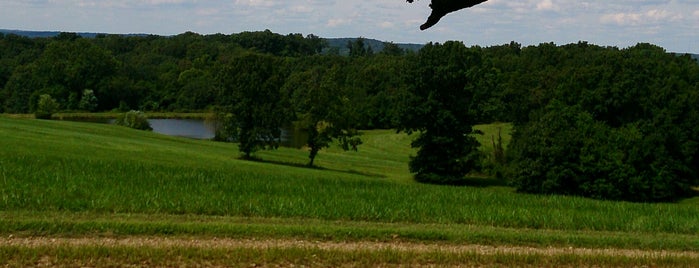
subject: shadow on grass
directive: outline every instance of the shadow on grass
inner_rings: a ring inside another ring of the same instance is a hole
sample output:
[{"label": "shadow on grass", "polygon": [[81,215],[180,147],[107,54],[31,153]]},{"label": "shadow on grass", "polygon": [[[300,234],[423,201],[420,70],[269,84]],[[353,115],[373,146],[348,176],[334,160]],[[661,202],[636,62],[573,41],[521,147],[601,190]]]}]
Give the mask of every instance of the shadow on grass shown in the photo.
[{"label": "shadow on grass", "polygon": [[699,198],[699,186],[696,186],[691,188],[692,190],[692,192],[689,198]]},{"label": "shadow on grass", "polygon": [[468,177],[464,178],[462,183],[458,184],[461,186],[480,187],[484,188],[489,187],[500,187],[509,186],[507,182],[507,181],[499,179],[483,177]]},{"label": "shadow on grass", "polygon": [[258,157],[243,157],[245,156],[239,158],[239,159],[248,161],[257,162],[276,165],[308,169],[330,171],[344,173],[348,174],[365,176],[369,177],[378,178],[387,178],[387,176],[380,174],[373,173],[354,170],[349,170],[331,169],[315,165],[311,166],[307,164],[296,163],[280,161],[269,160],[265,160]]},{"label": "shadow on grass", "polygon": [[414,179],[418,182],[421,183],[437,185],[458,186],[459,187],[465,186],[466,187],[477,187],[481,188],[492,187],[503,187],[510,186],[506,180],[498,179],[485,176],[478,174],[474,174],[468,175],[464,177],[444,176],[437,175],[433,174],[423,174],[421,175],[414,175]]}]

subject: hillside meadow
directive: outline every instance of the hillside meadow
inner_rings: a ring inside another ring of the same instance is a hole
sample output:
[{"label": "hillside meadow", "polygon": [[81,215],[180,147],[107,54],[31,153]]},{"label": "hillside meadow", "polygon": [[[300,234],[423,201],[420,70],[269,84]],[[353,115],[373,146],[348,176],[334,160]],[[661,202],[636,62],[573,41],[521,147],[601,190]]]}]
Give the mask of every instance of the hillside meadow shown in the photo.
[{"label": "hillside meadow", "polygon": [[[414,265],[445,264],[498,265],[519,264],[534,266],[591,264],[612,265],[690,266],[699,259],[699,198],[691,198],[678,203],[651,204],[601,201],[575,197],[519,194],[502,182],[475,177],[470,185],[459,187],[416,184],[407,169],[408,156],[415,152],[408,146],[412,137],[389,130],[364,131],[359,152],[345,152],[335,146],[320,152],[316,160],[317,168],[306,168],[307,150],[285,148],[257,153],[258,161],[241,161],[235,144],[177,138],[110,125],[0,117],[0,238],[0,265],[37,265],[42,256],[49,256],[55,265],[90,265],[95,259],[118,265],[151,261],[154,265],[169,266],[210,259],[224,263],[300,264],[325,266],[343,263],[365,265],[380,259],[391,265],[409,264]],[[173,238],[282,239],[345,242],[373,241],[449,245],[475,244],[503,247],[623,249],[683,253],[678,255],[598,255],[523,253],[497,253],[493,255],[435,250],[414,253],[389,249],[375,251],[359,248],[343,250],[308,247],[239,248],[235,249],[190,247],[118,246],[114,248],[97,245],[70,246],[13,244],[11,239],[32,238],[106,238],[142,237]],[[487,133],[480,138],[487,153],[490,139],[497,129],[510,129],[505,123],[477,127]],[[315,262],[306,257],[319,256],[325,261]],[[132,254],[134,259],[118,258]]]}]

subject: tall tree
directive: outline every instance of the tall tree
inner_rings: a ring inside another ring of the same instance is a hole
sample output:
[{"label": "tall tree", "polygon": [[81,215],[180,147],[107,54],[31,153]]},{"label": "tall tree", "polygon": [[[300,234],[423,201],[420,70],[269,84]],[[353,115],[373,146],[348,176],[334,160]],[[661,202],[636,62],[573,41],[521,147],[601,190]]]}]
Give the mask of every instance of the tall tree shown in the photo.
[{"label": "tall tree", "polygon": [[368,56],[373,54],[373,49],[365,44],[365,39],[361,37],[353,41],[348,41],[347,46],[346,46],[349,51],[349,56],[352,57],[357,57]]},{"label": "tall tree", "polygon": [[253,153],[260,149],[276,149],[281,141],[281,129],[290,122],[291,112],[287,110],[289,105],[284,103],[285,99],[280,95],[280,89],[283,84],[285,76],[280,73],[279,60],[271,56],[256,54],[248,54],[234,60],[231,64],[222,69],[219,79],[223,104],[224,134],[239,143],[239,149],[245,158],[251,158]]},{"label": "tall tree", "polygon": [[[27,113],[34,110],[40,94],[36,94],[39,90],[45,86],[45,79],[36,75],[36,70],[37,68],[35,64],[28,64],[30,65],[21,66],[15,69],[12,75],[5,86],[4,107],[5,112],[14,113]],[[34,98],[34,102],[32,102],[32,98]]]},{"label": "tall tree", "polygon": [[180,91],[177,97],[176,106],[181,109],[190,109],[201,110],[213,104],[215,99],[213,87],[211,82],[213,79],[212,75],[208,72],[197,68],[192,68],[180,73],[177,82],[178,86],[180,86]]},{"label": "tall tree", "polygon": [[474,86],[481,75],[480,54],[472,52],[459,42],[448,42],[444,44],[429,44],[420,51],[416,59],[412,79],[411,98],[406,101],[399,130],[409,132],[418,131],[418,137],[410,144],[418,150],[417,155],[411,158],[409,165],[411,172],[415,174],[415,179],[420,182],[444,184],[462,184],[465,175],[478,167],[479,163],[478,142],[470,135],[474,133],[472,126],[475,122],[472,110]]},{"label": "tall tree", "polygon": [[361,140],[357,136],[359,132],[355,129],[357,118],[350,107],[351,101],[340,82],[341,69],[337,64],[328,69],[317,67],[292,75],[285,86],[285,91],[291,95],[298,119],[297,126],[302,130],[308,133],[307,145],[309,149],[309,166],[313,166],[316,156],[322,148],[329,147],[333,139],[337,139],[344,150],[357,150],[357,146],[361,144]]}]

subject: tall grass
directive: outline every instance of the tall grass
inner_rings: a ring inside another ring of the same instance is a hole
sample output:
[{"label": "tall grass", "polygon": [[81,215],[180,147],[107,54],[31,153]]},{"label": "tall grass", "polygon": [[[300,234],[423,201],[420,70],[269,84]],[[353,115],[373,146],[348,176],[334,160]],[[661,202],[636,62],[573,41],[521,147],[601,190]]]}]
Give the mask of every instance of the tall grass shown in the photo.
[{"label": "tall grass", "polygon": [[366,131],[365,142],[358,152],[342,152],[334,148],[320,153],[317,163],[322,169],[311,169],[295,166],[306,162],[307,151],[286,148],[260,154],[261,158],[270,162],[254,162],[238,160],[236,145],[169,137],[112,126],[82,123],[0,118],[0,211],[16,211],[185,214],[319,219],[326,220],[420,223],[461,224],[537,229],[612,231],[653,233],[699,234],[699,208],[694,204],[644,204],[598,201],[574,197],[525,195],[515,193],[508,187],[452,187],[416,184],[411,181],[407,169],[409,137],[388,131]]}]

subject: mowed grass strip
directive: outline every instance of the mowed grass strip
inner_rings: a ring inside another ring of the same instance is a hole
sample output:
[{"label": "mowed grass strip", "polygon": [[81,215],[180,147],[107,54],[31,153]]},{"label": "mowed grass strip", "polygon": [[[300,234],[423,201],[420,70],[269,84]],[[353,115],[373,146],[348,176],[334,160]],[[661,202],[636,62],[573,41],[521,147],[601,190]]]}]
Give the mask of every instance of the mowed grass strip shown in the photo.
[{"label": "mowed grass strip", "polygon": [[697,256],[680,256],[669,254],[616,254],[612,251],[603,252],[579,253],[572,249],[533,251],[525,249],[479,247],[462,249],[431,247],[423,245],[384,246],[368,245],[338,244],[328,248],[328,244],[300,241],[216,241],[224,246],[190,246],[201,241],[173,241],[145,240],[135,240],[113,245],[109,242],[97,241],[93,244],[81,242],[71,246],[70,241],[58,240],[48,241],[54,244],[37,241],[31,241],[29,245],[0,245],[0,263],[9,266],[80,266],[87,267],[142,266],[184,266],[267,267],[290,266],[331,267],[422,266],[457,266],[538,267],[604,267],[608,266],[621,267],[691,267],[697,263]]},{"label": "mowed grass strip", "polygon": [[542,196],[518,194],[508,187],[456,187],[413,184],[407,169],[410,137],[390,131],[366,131],[360,152],[343,152],[335,148],[321,151],[317,163],[321,168],[313,169],[299,167],[308,160],[306,150],[284,148],[257,154],[264,162],[239,161],[236,145],[171,137],[107,125],[83,123],[0,118],[0,211],[17,212],[56,212],[136,214],[178,214],[270,218],[287,218],[417,224],[459,224],[496,227],[571,231],[575,230],[693,235],[699,234],[699,208],[695,199],[678,204],[641,204],[601,201],[561,196]]},{"label": "mowed grass strip", "polygon": [[56,212],[0,212],[0,239],[4,237],[22,238],[29,237],[75,237],[116,238],[139,236],[156,237],[160,236],[177,237],[188,236],[204,238],[214,237],[236,239],[296,239],[314,241],[333,241],[337,242],[356,241],[406,242],[415,243],[440,243],[450,245],[474,244],[479,245],[507,245],[512,246],[576,248],[662,250],[699,252],[699,246],[696,236],[665,233],[641,233],[586,231],[570,231],[492,227],[479,225],[442,224],[390,223],[351,221],[330,221],[313,219],[281,218],[258,218],[192,215],[144,214],[111,214]]}]

